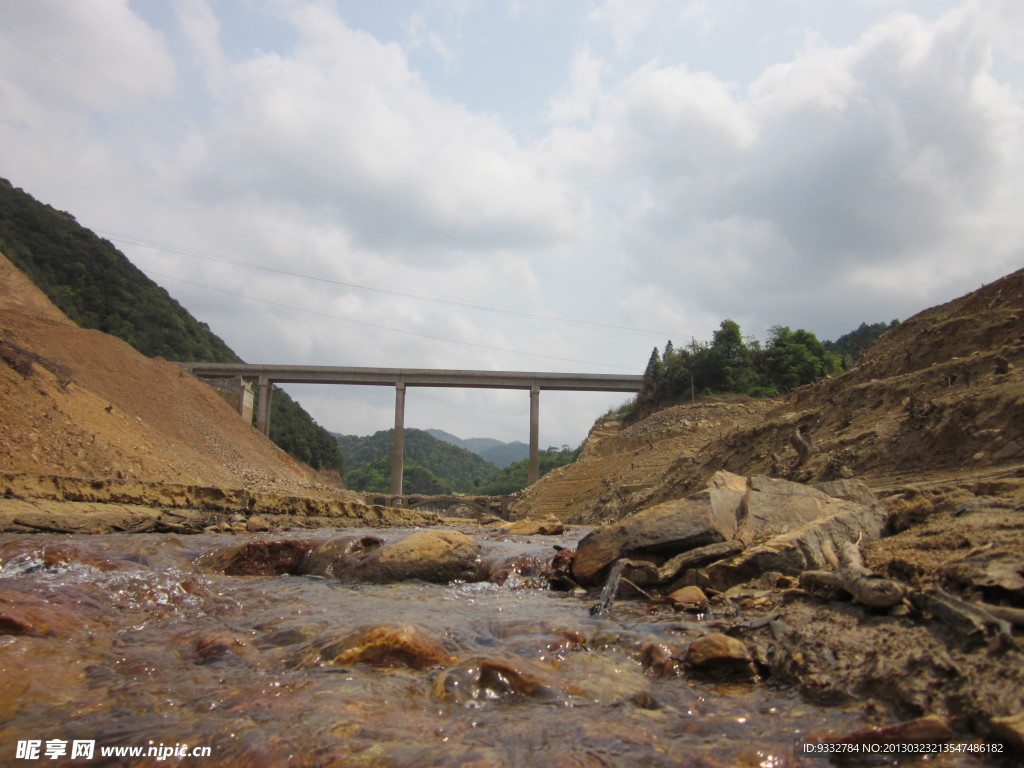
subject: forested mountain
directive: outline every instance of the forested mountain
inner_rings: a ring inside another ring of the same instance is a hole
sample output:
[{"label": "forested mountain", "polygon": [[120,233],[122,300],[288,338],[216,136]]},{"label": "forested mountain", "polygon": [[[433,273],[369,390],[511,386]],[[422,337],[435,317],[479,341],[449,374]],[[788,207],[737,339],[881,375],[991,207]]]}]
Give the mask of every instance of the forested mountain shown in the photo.
[{"label": "forested mountain", "polygon": [[[438,439],[424,430],[406,429],[404,433],[404,491],[416,493],[433,493],[470,490],[477,484],[494,476],[499,471],[496,466],[467,450]],[[335,435],[346,469],[346,486],[352,489],[386,492],[390,489],[391,455],[393,440],[393,430],[385,430],[366,437]],[[424,469],[427,474],[410,472],[416,468]]]},{"label": "forested mountain", "polygon": [[504,468],[528,456],[529,448],[527,444],[517,441],[507,443],[493,438],[472,438],[464,439],[439,429],[427,429],[428,433],[439,439],[470,451],[500,468]]},{"label": "forested mountain", "polygon": [[[517,492],[527,486],[528,470],[528,459],[524,459],[514,463],[500,471],[495,477],[474,489],[476,493],[488,495],[503,495]],[[539,476],[543,476],[553,469],[576,461],[581,451],[582,446],[575,449],[563,448],[559,450],[552,447],[538,452]]]},{"label": "forested mountain", "polygon": [[[127,259],[111,243],[78,224],[73,216],[42,203],[0,178],[0,251],[46,293],[51,300],[78,325],[115,335],[145,355],[174,361],[241,362],[239,358],[223,341]],[[274,393],[270,433],[271,439],[292,456],[316,468],[342,469],[341,456],[333,439],[286,393],[280,390]]]}]

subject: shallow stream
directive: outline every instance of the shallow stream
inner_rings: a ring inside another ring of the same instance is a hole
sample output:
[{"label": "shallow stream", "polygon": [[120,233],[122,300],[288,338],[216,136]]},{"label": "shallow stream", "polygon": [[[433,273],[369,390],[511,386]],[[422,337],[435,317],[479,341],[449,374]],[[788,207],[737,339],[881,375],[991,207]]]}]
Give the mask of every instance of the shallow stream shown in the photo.
[{"label": "shallow stream", "polygon": [[[717,617],[686,614],[638,601],[618,601],[610,617],[597,619],[588,614],[595,597],[552,591],[514,575],[504,584],[346,584],[311,576],[237,577],[206,570],[196,563],[206,553],[245,541],[246,536],[94,535],[0,535],[0,765],[405,766],[525,767],[534,766],[827,766],[828,760],[793,757],[794,743],[808,735],[842,734],[867,726],[862,710],[811,706],[789,690],[764,682],[717,682],[657,673],[658,648],[682,648],[714,627]],[[411,625],[439,642],[447,659],[421,668],[317,663],[316,649],[365,625]],[[521,537],[468,531],[491,553],[553,555],[552,545],[575,546],[580,530],[557,537]],[[132,759],[100,756],[101,746],[184,745],[210,747],[210,757]],[[316,540],[363,531],[325,529],[273,536]],[[70,757],[74,740],[95,742],[94,758]],[[51,740],[66,740],[69,750],[51,760],[42,752]],[[38,761],[18,756],[30,739],[42,744]],[[987,764],[966,756],[939,762],[943,766]],[[365,531],[389,540],[408,531]]]}]

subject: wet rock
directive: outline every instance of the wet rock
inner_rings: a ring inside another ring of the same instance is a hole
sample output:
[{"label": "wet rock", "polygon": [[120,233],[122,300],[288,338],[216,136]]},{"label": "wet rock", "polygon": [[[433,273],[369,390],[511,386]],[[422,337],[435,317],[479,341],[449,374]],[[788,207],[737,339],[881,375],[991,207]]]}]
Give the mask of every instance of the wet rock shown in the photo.
[{"label": "wet rock", "polygon": [[547,578],[543,575],[547,564],[543,558],[536,555],[520,554],[499,559],[490,565],[488,571],[488,581],[495,584],[513,587],[522,587],[539,588],[547,585]]},{"label": "wet rock", "polygon": [[755,676],[755,672],[750,655],[745,645],[738,639],[719,633],[714,633],[694,640],[686,652],[685,661],[693,669],[694,673],[703,676],[733,678],[751,678]]},{"label": "wet rock", "polygon": [[937,716],[928,716],[883,727],[862,729],[836,739],[828,739],[832,742],[845,744],[883,746],[893,744],[931,744],[948,742],[954,738],[954,733],[945,719]]},{"label": "wet rock", "polygon": [[580,541],[572,568],[572,579],[585,586],[601,583],[604,570],[618,558],[642,559],[649,555],[664,560],[681,552],[719,542],[732,537],[736,524],[735,517],[730,517],[712,504],[709,491],[691,497],[670,501],[650,507],[622,521],[601,527],[593,531]]},{"label": "wet rock", "polygon": [[488,701],[496,701],[519,697],[526,697],[542,699],[559,699],[571,695],[581,695],[580,689],[560,679],[550,668],[523,658],[498,656],[479,656],[469,658],[442,672],[435,681],[433,692],[438,699],[459,704]]},{"label": "wet rock", "polygon": [[330,637],[320,640],[304,649],[293,659],[292,666],[302,668],[321,666],[346,666],[360,664],[377,667],[423,669],[450,663],[452,658],[440,641],[424,631],[412,625],[379,624],[361,627],[338,638]]},{"label": "wet rock", "polygon": [[222,632],[207,634],[197,639],[195,643],[196,654],[203,663],[209,663],[237,656],[242,649],[246,648],[246,644],[234,635]]},{"label": "wet rock", "polygon": [[22,635],[38,637],[47,637],[70,634],[82,626],[83,621],[82,616],[68,606],[55,604],[55,602],[36,595],[27,594],[15,589],[0,587],[0,635]]},{"label": "wet rock", "polygon": [[1003,742],[1020,756],[1024,756],[1024,710],[1012,715],[992,718],[990,722],[991,730],[994,736]]},{"label": "wet rock", "polygon": [[354,563],[357,558],[383,546],[383,539],[373,536],[344,536],[325,541],[308,552],[299,568],[301,573],[333,578],[337,576],[336,570],[343,571],[348,563]]},{"label": "wet rock", "polygon": [[250,532],[268,532],[272,530],[272,524],[269,519],[261,515],[254,515],[246,520],[246,530]]},{"label": "wet rock", "polygon": [[424,530],[415,532],[397,541],[371,551],[351,561],[346,560],[334,561],[334,571],[338,578],[383,583],[417,579],[433,583],[449,583],[455,581],[480,581],[488,576],[482,565],[479,544],[465,534],[447,530]]},{"label": "wet rock", "polygon": [[118,570],[122,564],[89,547],[74,543],[41,544],[38,540],[17,539],[0,545],[0,568],[13,567],[24,573],[30,573],[36,570],[58,571],[75,564],[86,565],[102,571]]},{"label": "wet rock", "polygon": [[506,533],[518,535],[559,535],[565,532],[565,526],[559,521],[555,520],[527,520],[521,520],[513,524],[505,530]]},{"label": "wet rock", "polygon": [[667,596],[670,601],[678,608],[688,611],[697,612],[705,612],[709,606],[709,601],[703,590],[696,586],[685,586],[674,591]]},{"label": "wet rock", "polygon": [[576,553],[575,549],[557,549],[556,553],[542,574],[547,580],[551,589],[558,591],[569,591],[579,586],[571,576],[571,569]]},{"label": "wet rock", "polygon": [[308,553],[313,547],[312,543],[294,540],[281,540],[277,541],[252,541],[212,553],[200,561],[204,566],[231,575],[267,576],[298,573]]},{"label": "wet rock", "polygon": [[662,678],[671,678],[683,674],[683,662],[684,654],[681,649],[674,645],[660,642],[646,642],[639,647],[639,660],[645,671],[653,677]]}]

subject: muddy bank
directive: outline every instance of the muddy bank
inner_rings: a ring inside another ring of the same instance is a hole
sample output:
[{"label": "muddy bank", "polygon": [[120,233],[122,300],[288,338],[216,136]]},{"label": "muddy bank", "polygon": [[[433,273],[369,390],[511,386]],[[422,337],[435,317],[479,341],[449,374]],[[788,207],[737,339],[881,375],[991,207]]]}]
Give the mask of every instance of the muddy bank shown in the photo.
[{"label": "muddy bank", "polygon": [[700,612],[702,605],[717,617],[710,624],[743,645],[764,680],[793,687],[810,701],[837,706],[854,705],[899,719],[937,717],[945,726],[985,738],[998,738],[1024,750],[1024,532],[1024,506],[1019,501],[1020,482],[1016,475],[972,484],[925,483],[897,488],[881,499],[863,484],[848,479],[811,486],[762,476],[746,477],[718,471],[702,492],[649,507],[628,518],[599,527],[583,537],[558,574],[570,584],[604,588],[595,610],[607,616],[620,609],[617,594],[654,606],[670,605]]},{"label": "muddy bank", "polygon": [[352,500],[352,493],[332,494],[327,488],[314,495],[296,496],[231,488],[157,483],[112,479],[89,479],[52,475],[35,475],[19,473],[0,473],[0,531],[98,533],[131,531],[174,532],[175,526],[196,530],[219,525],[224,532],[256,531],[290,527],[319,527],[436,525],[441,519],[436,513],[362,504]]}]

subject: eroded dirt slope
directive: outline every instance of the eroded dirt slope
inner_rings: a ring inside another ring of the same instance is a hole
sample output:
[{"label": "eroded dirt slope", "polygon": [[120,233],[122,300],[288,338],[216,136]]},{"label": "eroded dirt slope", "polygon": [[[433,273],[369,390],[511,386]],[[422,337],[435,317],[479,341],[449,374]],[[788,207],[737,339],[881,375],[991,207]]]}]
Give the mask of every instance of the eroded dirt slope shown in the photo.
[{"label": "eroded dirt slope", "polygon": [[316,481],[315,477],[248,424],[209,386],[182,372],[178,366],[164,360],[146,358],[120,340],[98,331],[81,329],[55,308],[32,283],[0,254],[0,473],[109,479],[127,484],[168,485],[246,490],[253,493],[357,500],[357,495]]},{"label": "eroded dirt slope", "polygon": [[[857,476],[877,490],[888,491],[907,485],[940,486],[1004,478],[1004,491],[1016,486],[1024,460],[1024,273],[1023,269],[949,303],[919,313],[882,337],[854,368],[842,376],[802,388],[778,400],[719,399],[672,407],[628,427],[612,421],[595,427],[579,463],[550,475],[527,491],[516,509],[520,515],[553,514],[566,521],[589,522],[618,518],[652,504],[685,495],[703,487],[715,470],[724,469],[743,475],[768,474],[807,482]],[[809,459],[800,465],[791,439],[799,427],[815,447]]]}]

